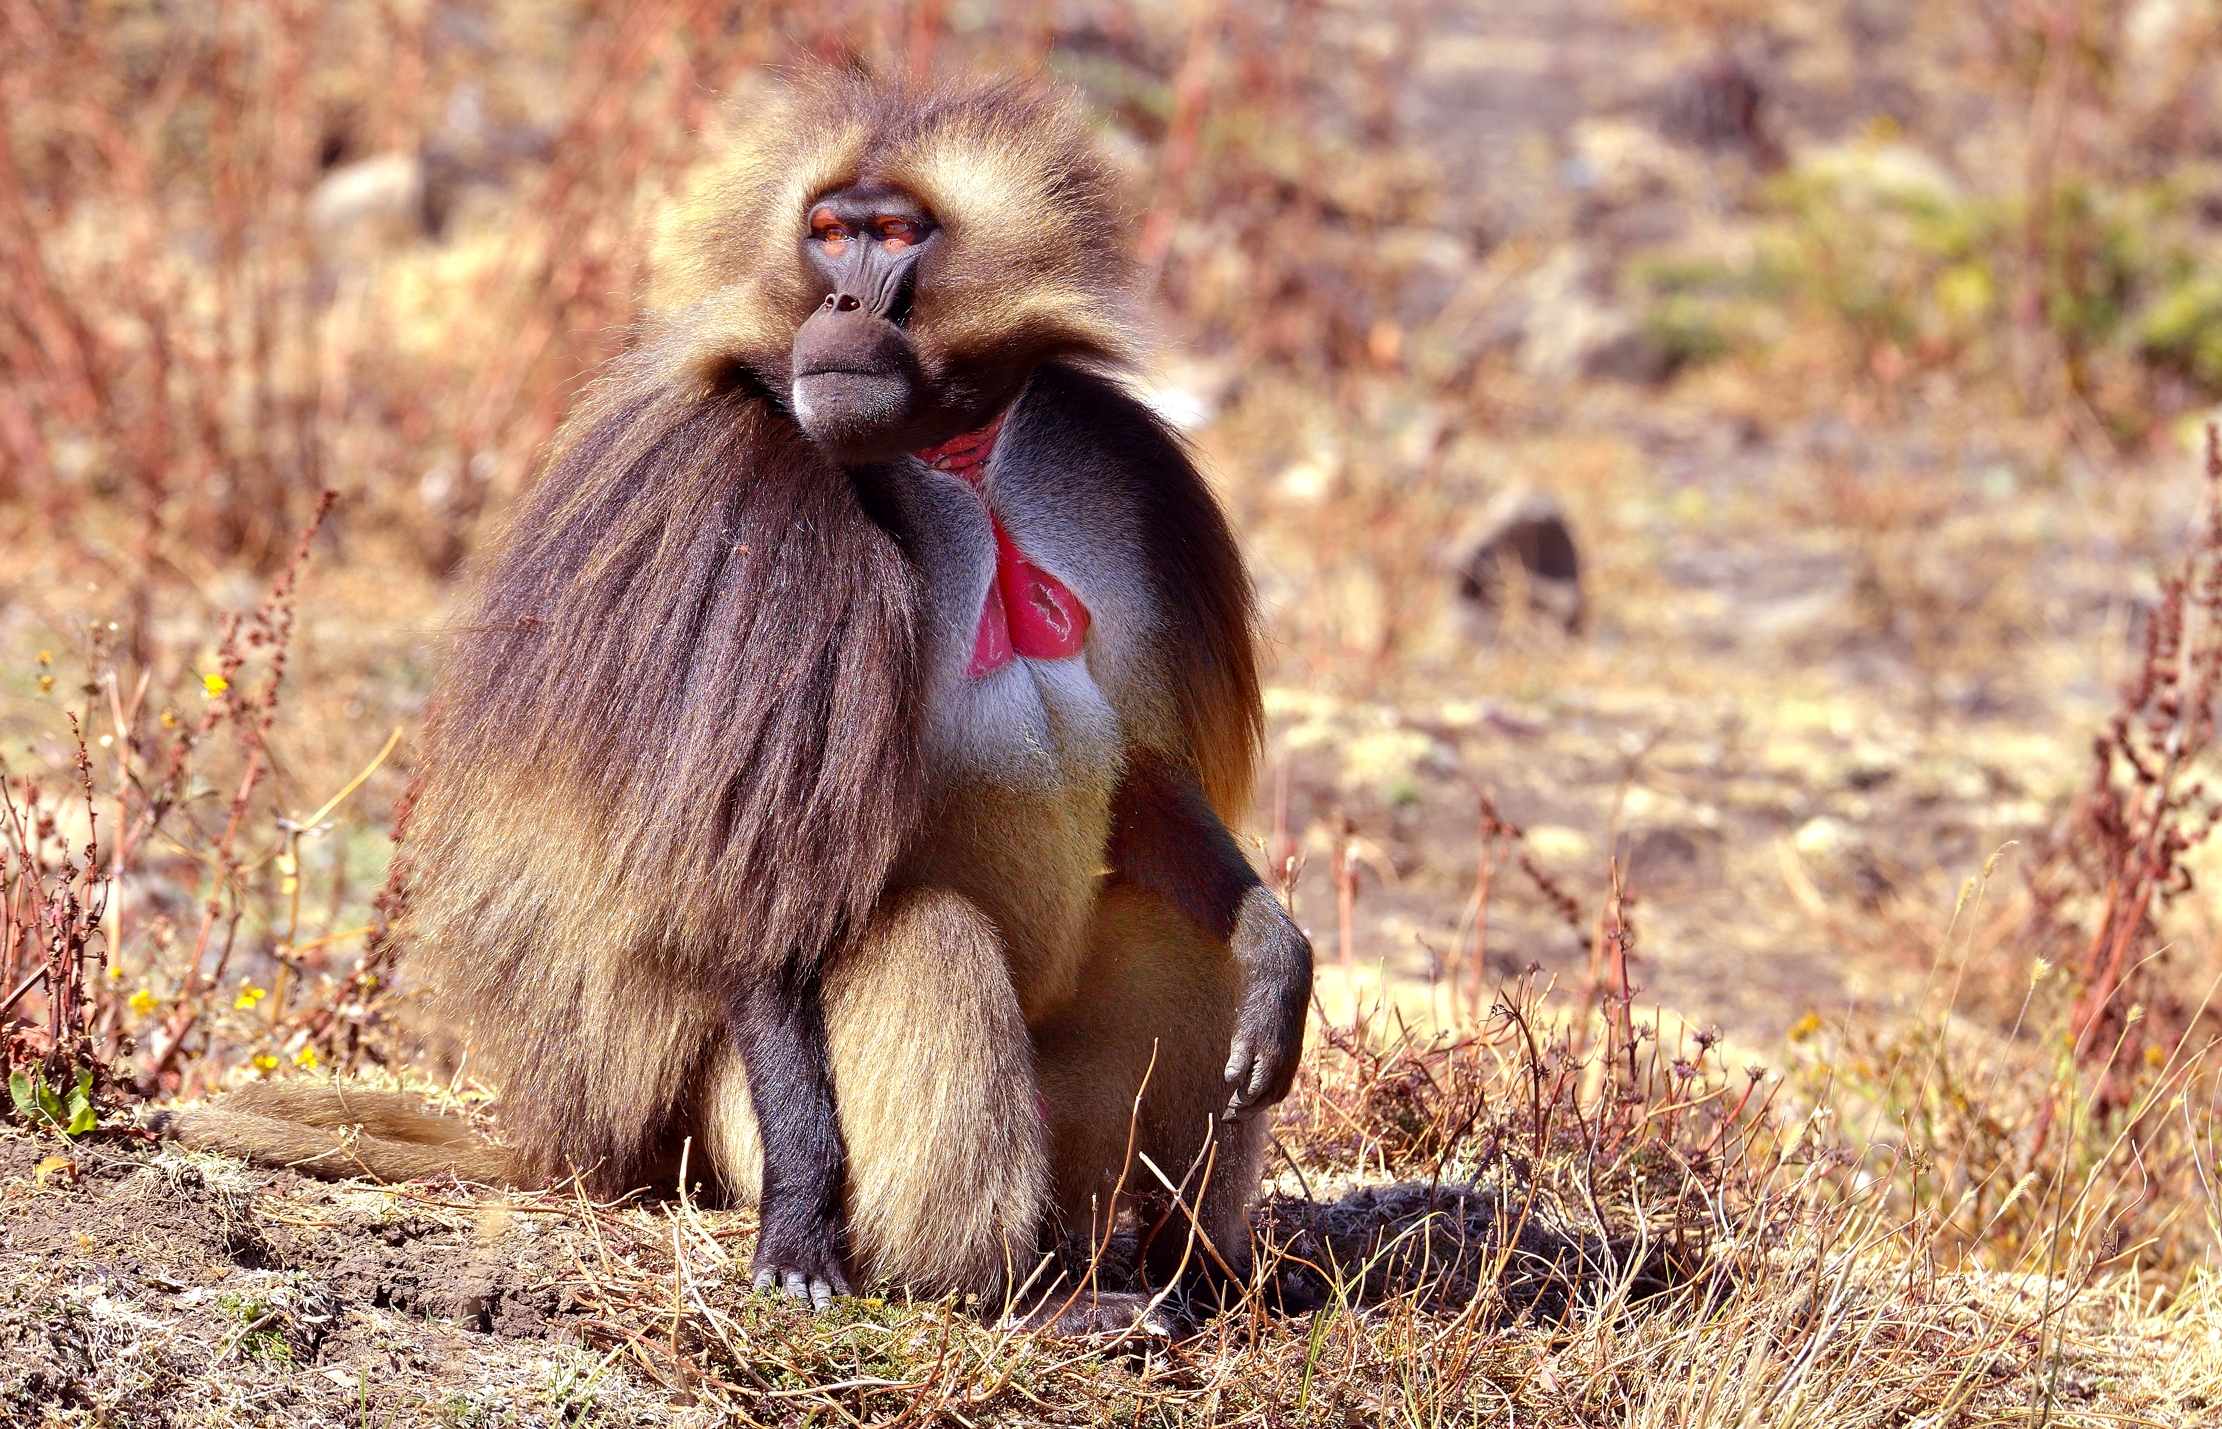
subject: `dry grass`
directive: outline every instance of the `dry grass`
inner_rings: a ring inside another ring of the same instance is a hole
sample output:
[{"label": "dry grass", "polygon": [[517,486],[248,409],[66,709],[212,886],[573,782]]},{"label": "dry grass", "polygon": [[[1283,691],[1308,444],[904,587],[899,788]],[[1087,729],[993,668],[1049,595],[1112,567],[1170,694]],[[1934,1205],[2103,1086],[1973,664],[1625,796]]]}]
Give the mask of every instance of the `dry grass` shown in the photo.
[{"label": "dry grass", "polygon": [[[78,1268],[10,1291],[0,1321],[18,1356],[9,1392],[21,1417],[28,1374],[55,1414],[135,1423],[133,1401],[158,1393],[177,1407],[161,1423],[229,1423],[290,1388],[299,1422],[795,1422],[814,1413],[873,1423],[1459,1423],[1611,1424],[2206,1423],[2222,1400],[2222,1289],[2210,1273],[2105,1272],[2129,1203],[2101,1181],[2041,1185],[2034,1199],[2067,1210],[1990,1241],[1999,1270],[1953,1240],[1918,1174],[1869,1164],[1778,1079],[1727,1068],[1702,1044],[1671,1057],[1654,1036],[1626,1046],[1574,1053],[1548,999],[1516,983],[1483,1023],[1457,1037],[1364,1043],[1330,1028],[1278,1130],[1289,1155],[1256,1222],[1261,1271],[1315,1292],[1324,1308],[1288,1319],[1251,1300],[1178,1342],[1062,1343],[997,1328],[981,1307],[864,1297],[821,1319],[746,1293],[751,1217],[679,1203],[590,1205],[565,1190],[518,1195],[436,1186],[336,1190],[200,1158],[89,1144],[67,1152],[0,1201],[20,1246],[76,1236]],[[426,1311],[494,1332],[434,1347]],[[403,1246],[367,1284],[346,1246]],[[197,1264],[175,1222],[201,1228],[219,1270]],[[440,1266],[465,1281],[461,1310],[434,1292]]]}]

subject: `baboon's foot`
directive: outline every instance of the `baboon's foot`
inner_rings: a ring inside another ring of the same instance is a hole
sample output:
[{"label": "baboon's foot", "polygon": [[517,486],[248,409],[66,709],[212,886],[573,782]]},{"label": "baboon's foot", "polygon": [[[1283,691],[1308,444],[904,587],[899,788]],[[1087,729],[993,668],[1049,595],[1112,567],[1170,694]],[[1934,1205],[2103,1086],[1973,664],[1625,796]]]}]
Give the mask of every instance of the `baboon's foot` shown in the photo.
[{"label": "baboon's foot", "polygon": [[1141,1293],[1057,1289],[1042,1297],[1030,1310],[1014,1310],[1003,1322],[1003,1326],[1074,1338],[1120,1336],[1163,1341],[1177,1339],[1188,1327],[1170,1303],[1159,1303],[1159,1297]]}]

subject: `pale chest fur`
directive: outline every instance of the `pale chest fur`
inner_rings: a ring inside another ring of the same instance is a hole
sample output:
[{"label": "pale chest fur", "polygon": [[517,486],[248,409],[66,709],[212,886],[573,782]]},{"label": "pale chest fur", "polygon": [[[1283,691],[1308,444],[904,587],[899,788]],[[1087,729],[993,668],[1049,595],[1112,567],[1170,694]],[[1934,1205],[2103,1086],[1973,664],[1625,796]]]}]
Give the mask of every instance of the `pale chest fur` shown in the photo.
[{"label": "pale chest fur", "polygon": [[[1114,497],[1061,471],[1059,453],[1030,436],[1023,399],[1013,410],[979,481],[910,461],[896,475],[904,541],[924,580],[923,643],[927,675],[925,722],[929,815],[908,876],[953,888],[979,903],[1004,933],[1020,998],[1030,1018],[1055,1005],[1071,987],[1093,911],[1125,740],[1142,712],[1146,644],[1157,622],[1142,555],[1139,522]],[[1075,654],[1049,659],[1029,654],[1025,633],[991,659],[981,614],[997,592],[1010,592],[1013,553],[1049,576],[1085,610],[1085,636]],[[1000,583],[996,523],[1007,540]]]}]

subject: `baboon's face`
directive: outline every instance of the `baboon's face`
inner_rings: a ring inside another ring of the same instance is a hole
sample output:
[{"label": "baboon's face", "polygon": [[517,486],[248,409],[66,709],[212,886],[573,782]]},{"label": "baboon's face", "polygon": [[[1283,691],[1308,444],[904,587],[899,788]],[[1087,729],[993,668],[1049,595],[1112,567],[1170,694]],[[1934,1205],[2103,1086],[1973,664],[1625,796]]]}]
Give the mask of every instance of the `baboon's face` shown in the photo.
[{"label": "baboon's face", "polygon": [[792,350],[792,409],[803,429],[843,464],[859,465],[944,440],[986,415],[952,409],[928,380],[908,328],[920,282],[931,280],[930,257],[942,235],[933,215],[911,195],[892,187],[867,185],[845,189],[819,199],[810,207],[802,249],[807,271],[824,287],[826,296],[796,334]]}]

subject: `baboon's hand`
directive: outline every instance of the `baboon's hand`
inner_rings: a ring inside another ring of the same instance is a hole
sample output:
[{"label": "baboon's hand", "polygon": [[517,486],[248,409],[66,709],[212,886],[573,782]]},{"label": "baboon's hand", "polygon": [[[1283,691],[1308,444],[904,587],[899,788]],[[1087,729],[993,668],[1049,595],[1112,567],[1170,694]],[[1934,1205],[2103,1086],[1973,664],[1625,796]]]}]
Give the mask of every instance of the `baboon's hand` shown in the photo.
[{"label": "baboon's hand", "polygon": [[814,1313],[823,1313],[836,1295],[847,1296],[853,1293],[840,1261],[838,1229],[829,1223],[799,1228],[766,1221],[753,1262],[755,1293],[782,1291],[791,1299],[808,1302]]},{"label": "baboon's hand", "polygon": [[1234,1090],[1223,1119],[1240,1120],[1285,1098],[1291,1087],[1301,1052],[1313,974],[1311,945],[1270,892],[1260,885],[1245,894],[1230,945],[1245,973],[1245,991],[1224,1075]]}]

